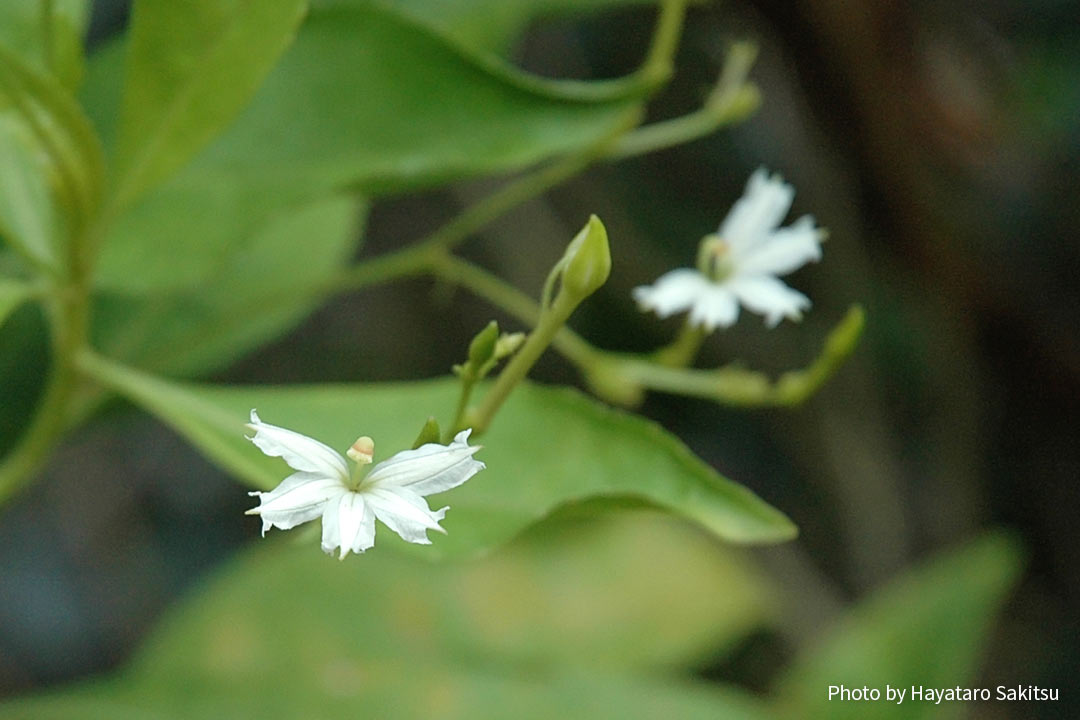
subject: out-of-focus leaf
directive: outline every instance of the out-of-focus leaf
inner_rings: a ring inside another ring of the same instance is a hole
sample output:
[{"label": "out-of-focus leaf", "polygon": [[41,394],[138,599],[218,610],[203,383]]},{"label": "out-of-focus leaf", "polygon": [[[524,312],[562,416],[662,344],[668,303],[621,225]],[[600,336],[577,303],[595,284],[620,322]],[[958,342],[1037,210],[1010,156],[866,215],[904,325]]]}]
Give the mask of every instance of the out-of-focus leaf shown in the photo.
[{"label": "out-of-focus leaf", "polygon": [[461,645],[464,652],[515,658],[530,664],[547,663],[554,667],[590,666],[616,669],[689,667],[710,659],[774,617],[774,606],[764,583],[732,549],[721,546],[696,528],[652,512],[554,517],[507,548],[472,566],[444,565],[446,590],[433,595],[453,598],[452,642]]},{"label": "out-of-focus leaf", "polygon": [[40,151],[32,133],[20,119],[10,111],[0,111],[0,233],[10,245],[36,264],[55,268],[58,262],[57,249],[61,242],[63,221],[55,204],[49,181],[50,167],[47,156]]},{"label": "out-of-focus leaf", "polygon": [[[316,286],[344,267],[355,248],[362,215],[358,202],[350,197],[332,197],[283,214],[253,236],[222,245],[214,273],[197,290],[160,296],[100,296],[95,317],[95,345],[111,356],[171,374],[186,375],[212,371],[296,324],[316,307],[318,300],[303,295],[290,302],[279,302],[294,288]],[[130,272],[139,272],[139,264],[133,260]]]},{"label": "out-of-focus leaf", "polygon": [[4,0],[0,5],[0,45],[5,46],[38,72],[54,75],[61,84],[70,90],[77,86],[83,71],[83,40],[88,19],[88,3],[84,0]]},{"label": "out-of-focus leaf", "polygon": [[775,720],[761,702],[736,689],[675,680],[559,674],[539,677],[509,675],[496,669],[469,670],[433,664],[426,660],[372,663],[337,654],[321,655],[317,640],[302,648],[304,660],[285,676],[245,675],[241,679],[186,675],[133,686],[116,683],[88,686],[48,696],[13,701],[0,706],[2,720],[189,720],[193,718],[228,718],[232,720],[292,720],[296,718],[408,720],[425,717],[453,720],[512,717],[516,720],[549,720],[553,718],[589,718],[593,720],[652,720],[669,717],[685,720]]},{"label": "out-of-focus leaf", "polygon": [[199,669],[212,672],[222,629],[244,615],[263,626],[248,672],[272,674],[292,661],[288,656],[311,642],[306,638],[330,636],[338,623],[349,625],[338,639],[327,639],[331,656],[357,644],[368,658],[420,659],[452,664],[463,659],[546,672],[559,669],[612,671],[683,668],[739,636],[763,618],[764,591],[759,581],[705,535],[653,513],[634,512],[587,522],[562,519],[477,562],[437,564],[376,549],[344,563],[323,555],[315,544],[298,544],[283,540],[233,567],[221,582],[175,619],[150,644],[140,659],[141,675],[161,677]]},{"label": "out-of-focus leaf", "polygon": [[[635,5],[655,4],[657,0],[384,0],[387,4],[441,31],[472,51],[481,50],[505,57],[509,54],[513,44],[531,22],[565,15],[592,13],[615,7]],[[315,0],[322,4],[346,4],[363,0]]]},{"label": "out-of-focus leaf", "polygon": [[138,0],[133,6],[117,158],[121,204],[176,170],[232,120],[249,99],[292,38],[306,6],[305,0],[195,0],[179,3],[169,0]]},{"label": "out-of-focus leaf", "polygon": [[[514,170],[599,141],[628,120],[639,108],[639,99],[575,100],[525,88],[477,63],[455,45],[415,21],[376,3],[358,2],[352,6],[313,8],[292,45],[234,124],[173,179],[148,196],[119,221],[110,236],[97,269],[96,283],[100,288],[130,293],[199,286],[206,275],[203,263],[238,234],[259,226],[272,208],[299,205],[347,187],[368,194],[393,193],[446,182],[460,177]],[[85,94],[95,117],[108,117],[107,102],[113,92],[94,69]],[[129,272],[129,258],[152,260],[138,273]],[[116,64],[121,56],[113,49],[101,61]]]},{"label": "out-of-focus leaf", "polygon": [[70,225],[81,225],[89,222],[95,212],[100,198],[104,175],[104,163],[99,142],[88,120],[73,97],[51,77],[36,72],[4,47],[0,46],[0,112],[24,128],[24,137],[32,137],[34,154],[40,154],[48,169],[46,174],[54,189],[56,199]]},{"label": "out-of-focus leaf", "polygon": [[[140,708],[144,717],[283,718],[287,717],[468,718],[723,718],[761,720],[768,717],[759,703],[734,690],[685,681],[649,679],[646,670],[694,660],[728,623],[725,613],[755,614],[756,593],[741,593],[752,581],[704,537],[649,516],[636,514],[562,533],[528,537],[480,563],[437,565],[375,550],[344,564],[324,556],[313,546],[279,542],[241,557],[202,593],[173,615],[125,675],[108,685],[0,707],[0,718],[126,717]],[[731,603],[721,597],[729,592],[740,598]]]},{"label": "out-of-focus leaf", "polygon": [[[935,559],[862,602],[814,648],[798,660],[777,686],[784,717],[855,719],[896,718],[924,720],[956,717],[965,710],[965,703],[911,701],[912,685],[938,689],[971,686],[992,621],[1017,577],[1021,565],[1019,548],[1011,536],[991,535]],[[828,688],[833,685],[851,688],[878,688],[884,697],[886,684],[907,691],[904,703],[828,701]]]},{"label": "out-of-focus leaf", "polygon": [[[595,500],[648,503],[695,521],[722,538],[739,543],[776,542],[795,536],[793,523],[746,488],[722,477],[656,424],[636,416],[612,410],[572,390],[526,384],[516,390],[483,440],[485,447],[480,456],[489,468],[446,497],[454,508],[445,522],[449,535],[437,537],[427,555],[461,556],[497,547],[563,505]],[[245,439],[243,427],[251,408],[257,408],[266,422],[289,427],[338,448],[348,448],[359,434],[374,436],[380,458],[411,446],[418,425],[426,417],[453,406],[459,386],[455,379],[368,385],[280,387],[218,387],[173,383],[89,357],[86,366],[98,379],[160,417],[186,437],[207,456],[256,487],[272,488],[285,476],[281,462],[265,457]]]},{"label": "out-of-focus leaf", "polygon": [[47,326],[38,306],[27,303],[10,314],[0,330],[0,437],[0,457],[9,450],[23,432],[43,387],[46,371],[49,366],[49,338]]},{"label": "out-of-focus leaf", "polygon": [[12,313],[26,300],[31,296],[31,288],[21,281],[5,278],[0,278],[0,330],[8,317]]}]

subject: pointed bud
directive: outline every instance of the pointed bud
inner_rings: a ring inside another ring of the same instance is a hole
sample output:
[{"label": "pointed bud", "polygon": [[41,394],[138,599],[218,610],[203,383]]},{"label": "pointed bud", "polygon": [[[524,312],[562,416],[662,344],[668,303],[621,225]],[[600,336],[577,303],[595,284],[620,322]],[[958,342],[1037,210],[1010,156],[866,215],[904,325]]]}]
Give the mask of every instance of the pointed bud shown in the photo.
[{"label": "pointed bud", "polygon": [[500,360],[513,354],[519,348],[526,338],[526,334],[522,332],[517,332],[513,333],[505,333],[501,335],[495,345],[494,356],[495,360]]},{"label": "pointed bud", "polygon": [[437,420],[431,415],[425,423],[412,446],[414,450],[425,444],[434,443],[439,443],[441,438],[440,433],[440,429]]},{"label": "pointed bud", "polygon": [[470,344],[468,354],[468,362],[476,368],[482,367],[493,357],[499,336],[499,331],[497,322],[493,320],[473,338]]},{"label": "pointed bud", "polygon": [[355,441],[346,454],[354,461],[359,464],[369,464],[373,461],[374,445],[373,439],[367,436],[362,436]]},{"label": "pointed bud", "polygon": [[562,293],[568,294],[575,302],[579,302],[602,286],[609,276],[611,267],[611,257],[606,229],[598,217],[592,214],[587,224],[570,243],[564,256],[564,267],[561,279]]}]

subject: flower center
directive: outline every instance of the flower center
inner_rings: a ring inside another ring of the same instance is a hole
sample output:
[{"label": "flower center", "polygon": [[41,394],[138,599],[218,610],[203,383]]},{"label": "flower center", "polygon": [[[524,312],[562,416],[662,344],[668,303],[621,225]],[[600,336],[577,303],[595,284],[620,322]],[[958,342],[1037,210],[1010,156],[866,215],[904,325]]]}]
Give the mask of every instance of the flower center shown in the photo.
[{"label": "flower center", "polygon": [[350,481],[351,489],[355,491],[366,474],[369,466],[373,462],[374,448],[374,443],[371,437],[365,436],[360,436],[353,444],[347,452],[346,455],[356,463],[350,474]]},{"label": "flower center", "polygon": [[700,272],[713,282],[721,282],[730,276],[734,270],[734,266],[731,256],[729,243],[718,235],[712,234],[704,237],[700,243],[697,261],[697,266]]}]

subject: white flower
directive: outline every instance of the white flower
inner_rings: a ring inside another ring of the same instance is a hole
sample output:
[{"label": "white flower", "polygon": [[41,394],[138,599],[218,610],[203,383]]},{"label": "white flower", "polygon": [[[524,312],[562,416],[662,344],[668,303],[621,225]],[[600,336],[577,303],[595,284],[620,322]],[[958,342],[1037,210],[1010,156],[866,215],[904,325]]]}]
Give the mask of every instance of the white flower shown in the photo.
[{"label": "white flower", "polygon": [[373,460],[374,442],[368,437],[359,438],[346,454],[357,464],[351,474],[346,459],[333,449],[314,439],[293,431],[262,422],[252,409],[249,428],[256,432],[250,440],[267,455],[281,458],[296,471],[270,492],[251,492],[261,503],[247,513],[261,515],[263,535],[271,526],[286,530],[322,516],[322,550],[331,554],[339,547],[341,560],[350,552],[361,553],[374,545],[376,518],[408,542],[428,545],[427,530],[446,531],[439,525],[448,507],[432,511],[423,497],[459,486],[486,466],[471,457],[480,447],[466,444],[471,430],[460,431],[449,445],[429,443],[412,450],[403,451],[377,464],[365,475],[362,470]]},{"label": "white flower", "polygon": [[662,275],[653,285],[634,288],[633,296],[643,310],[653,310],[662,318],[689,309],[689,323],[709,330],[733,325],[738,317],[740,303],[750,310],[763,315],[768,326],[775,327],[783,317],[798,321],[811,303],[807,297],[789,287],[777,278],[820,258],[824,232],[815,226],[812,216],[803,216],[788,227],[779,227],[791,206],[795,191],[778,176],[770,177],[762,167],[752,174],[743,195],[731,209],[716,234],[703,238],[698,259],[698,269],[677,269]]}]

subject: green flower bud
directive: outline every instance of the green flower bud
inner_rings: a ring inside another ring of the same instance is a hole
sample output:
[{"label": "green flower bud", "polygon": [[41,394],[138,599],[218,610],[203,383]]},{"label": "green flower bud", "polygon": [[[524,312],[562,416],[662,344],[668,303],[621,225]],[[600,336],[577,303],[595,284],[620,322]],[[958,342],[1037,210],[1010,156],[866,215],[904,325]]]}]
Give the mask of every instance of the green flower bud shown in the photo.
[{"label": "green flower bud", "polygon": [[592,215],[587,224],[570,243],[562,261],[563,269],[561,280],[561,291],[574,301],[579,302],[590,295],[606,282],[611,270],[611,257],[606,229],[598,217]]},{"label": "green flower bud", "polygon": [[499,338],[499,331],[497,322],[493,320],[471,340],[468,352],[468,363],[475,368],[479,368],[485,365],[496,354],[496,345]]},{"label": "green flower bud", "polygon": [[425,444],[432,443],[440,443],[441,439],[439,426],[437,421],[433,416],[428,418],[412,446],[412,449],[416,449]]},{"label": "green flower bud", "polygon": [[516,332],[514,333],[503,333],[499,338],[495,345],[494,354],[494,359],[498,361],[516,352],[525,340],[527,335],[523,332]]}]

